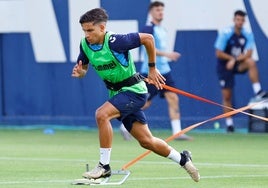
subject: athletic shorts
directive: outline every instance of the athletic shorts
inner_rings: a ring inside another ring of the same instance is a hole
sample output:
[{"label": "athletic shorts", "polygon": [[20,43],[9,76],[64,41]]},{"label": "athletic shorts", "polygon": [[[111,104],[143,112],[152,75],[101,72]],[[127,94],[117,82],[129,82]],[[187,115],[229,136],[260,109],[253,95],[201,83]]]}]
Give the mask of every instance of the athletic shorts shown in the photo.
[{"label": "athletic shorts", "polygon": [[247,70],[243,71],[242,72],[238,70],[238,68],[239,62],[236,62],[234,67],[233,70],[227,70],[226,68],[226,64],[221,63],[218,63],[217,72],[220,86],[222,89],[225,88],[233,88],[235,84],[235,74],[243,74],[247,72]]},{"label": "athletic shorts", "polygon": [[[154,86],[156,85],[146,83],[146,85],[148,89],[149,96],[148,99],[149,101],[153,99],[158,93],[160,97],[161,98],[165,98],[164,93],[168,91],[168,90],[165,89],[159,90]],[[167,72],[169,73],[163,74],[163,77],[167,80],[165,81],[166,85],[173,87],[177,87],[175,85],[175,83],[172,77],[171,72]],[[148,75],[144,74],[143,75],[144,77],[148,77]]]},{"label": "athletic shorts", "polygon": [[145,115],[143,111],[141,109],[145,104],[147,100],[148,94],[139,94],[129,91],[124,91],[126,92],[121,92],[109,99],[109,102],[118,109],[120,113],[120,118],[119,116],[118,120],[123,121],[122,122],[128,131],[130,132],[130,131],[132,127],[133,123],[137,121],[143,124],[147,124],[147,120]]}]

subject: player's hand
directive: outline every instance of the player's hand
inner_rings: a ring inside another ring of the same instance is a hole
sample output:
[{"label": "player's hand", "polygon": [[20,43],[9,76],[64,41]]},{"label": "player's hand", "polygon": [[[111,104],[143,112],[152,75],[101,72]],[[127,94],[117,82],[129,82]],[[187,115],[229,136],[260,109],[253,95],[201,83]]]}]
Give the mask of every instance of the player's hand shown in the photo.
[{"label": "player's hand", "polygon": [[84,76],[85,74],[85,70],[84,70],[82,65],[82,61],[80,60],[78,64],[75,65],[73,69],[71,77],[72,76],[73,77],[80,78]]},{"label": "player's hand", "polygon": [[226,67],[227,70],[232,70],[234,67],[236,61],[235,58],[233,58],[227,62]]},{"label": "player's hand", "polygon": [[180,58],[181,54],[177,52],[171,52],[167,54],[167,58],[168,58],[172,61],[176,61]]},{"label": "player's hand", "polygon": [[149,68],[148,78],[145,80],[150,84],[154,84],[157,88],[158,89],[163,89],[162,84],[165,84],[165,80],[166,80],[160,73],[158,70],[159,69],[153,68]]}]

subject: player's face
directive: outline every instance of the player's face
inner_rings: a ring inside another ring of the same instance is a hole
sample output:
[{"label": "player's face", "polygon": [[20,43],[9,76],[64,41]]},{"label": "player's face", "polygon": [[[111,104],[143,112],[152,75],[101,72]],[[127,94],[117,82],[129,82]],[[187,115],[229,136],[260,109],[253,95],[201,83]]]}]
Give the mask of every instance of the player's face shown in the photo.
[{"label": "player's face", "polygon": [[150,13],[152,17],[153,21],[160,22],[163,20],[164,12],[164,8],[163,6],[159,6],[157,7],[153,7],[150,12]]},{"label": "player's face", "polygon": [[102,44],[103,42],[104,37],[105,33],[105,23],[101,23],[93,24],[93,22],[86,22],[88,23],[84,23],[81,25],[82,27],[83,32],[84,30],[85,36],[87,40],[90,44]]},{"label": "player's face", "polygon": [[243,29],[242,28],[245,22],[245,17],[243,16],[236,15],[234,18],[234,20],[235,28],[239,29]]}]

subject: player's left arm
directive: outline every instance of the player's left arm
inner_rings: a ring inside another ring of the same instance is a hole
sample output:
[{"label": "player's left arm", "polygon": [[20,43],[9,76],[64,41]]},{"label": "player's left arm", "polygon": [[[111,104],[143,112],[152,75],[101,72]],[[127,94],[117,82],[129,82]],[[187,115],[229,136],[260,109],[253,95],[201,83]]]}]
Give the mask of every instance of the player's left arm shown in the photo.
[{"label": "player's left arm", "polygon": [[156,51],[155,47],[154,38],[151,34],[143,33],[139,33],[140,39],[141,44],[144,45],[148,55],[148,59],[149,65],[148,63],[149,68],[148,77],[148,81],[149,83],[153,83],[158,89],[162,89],[162,84],[165,84],[165,79],[160,73],[156,67],[155,63],[156,59]]},{"label": "player's left arm", "polygon": [[[151,34],[143,33],[131,33],[127,34],[119,34],[111,35],[109,43],[110,49],[119,53],[123,53],[126,54],[129,50],[140,47],[142,45],[144,45],[146,49],[148,55],[149,63],[150,63],[155,65],[156,57],[155,45],[153,36]],[[162,84],[164,84],[165,79],[159,72],[154,65],[149,68],[149,72],[148,77],[151,82],[156,85],[157,88],[162,89],[161,83]]]},{"label": "player's left arm", "polygon": [[236,59],[237,61],[242,62],[246,60],[247,59],[252,57],[253,50],[251,49],[246,50],[244,53],[243,53],[239,55]]},{"label": "player's left arm", "polygon": [[141,43],[140,42],[138,33],[129,33],[127,34],[112,34],[109,39],[109,45],[111,50],[116,52],[119,53],[125,53],[135,48],[140,47]]},{"label": "player's left arm", "polygon": [[254,45],[255,45],[253,33],[248,31],[243,30],[243,34],[245,35],[246,39],[246,43],[245,47],[244,52],[237,57],[236,60],[239,61],[243,62],[244,61],[247,59],[252,57]]}]

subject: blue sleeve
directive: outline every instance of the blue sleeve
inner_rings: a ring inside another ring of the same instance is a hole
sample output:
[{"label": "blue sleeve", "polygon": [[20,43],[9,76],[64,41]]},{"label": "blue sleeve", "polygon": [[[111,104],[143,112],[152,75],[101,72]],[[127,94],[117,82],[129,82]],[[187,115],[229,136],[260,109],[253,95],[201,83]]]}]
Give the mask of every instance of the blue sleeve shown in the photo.
[{"label": "blue sleeve", "polygon": [[112,34],[109,39],[109,45],[111,50],[119,53],[123,53],[135,48],[140,47],[141,45],[141,43],[140,38],[138,33],[130,33],[128,34]]},{"label": "blue sleeve", "polygon": [[84,65],[89,63],[89,60],[84,52],[82,48],[82,46],[80,43],[80,52],[77,59],[77,64],[80,60],[83,62],[83,66]]},{"label": "blue sleeve", "polygon": [[253,49],[255,44],[254,37],[253,33],[248,31],[244,31],[243,29],[243,33],[247,40],[246,47],[245,45],[245,50],[252,50]]},{"label": "blue sleeve", "polygon": [[144,27],[141,31],[141,32],[151,34],[153,35],[153,29],[154,31],[153,26],[154,25],[148,25]]},{"label": "blue sleeve", "polygon": [[232,34],[233,33],[231,28],[227,28],[229,29],[226,29],[222,31],[218,32],[218,35],[215,42],[214,47],[219,50],[224,51],[226,47],[228,41]]}]

